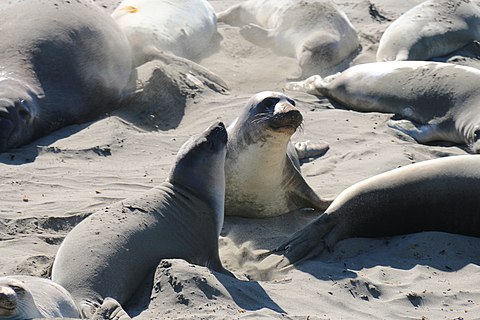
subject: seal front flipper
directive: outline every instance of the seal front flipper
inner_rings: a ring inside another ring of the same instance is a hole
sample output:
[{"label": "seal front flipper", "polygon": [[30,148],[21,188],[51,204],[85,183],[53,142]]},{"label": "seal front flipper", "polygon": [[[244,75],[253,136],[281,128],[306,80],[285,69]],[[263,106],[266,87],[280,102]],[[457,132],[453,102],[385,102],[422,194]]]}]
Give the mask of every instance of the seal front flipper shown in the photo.
[{"label": "seal front flipper", "polygon": [[102,304],[96,311],[95,314],[90,318],[93,320],[131,320],[131,318],[123,309],[119,303],[115,299],[107,297]]},{"label": "seal front flipper", "polygon": [[400,120],[389,120],[388,125],[390,128],[398,130],[411,137],[420,143],[426,143],[441,140],[441,138],[438,133],[439,133],[439,124],[418,124],[406,119]]},{"label": "seal front flipper", "polygon": [[287,258],[290,264],[294,264],[315,256],[319,254],[324,250],[329,248],[325,238],[332,230],[334,226],[334,224],[331,218],[328,214],[324,214],[315,220],[302,229],[293,234],[289,239],[270,252],[273,254],[281,254]]},{"label": "seal front flipper", "polygon": [[274,47],[274,38],[270,35],[270,31],[257,25],[253,24],[250,24],[245,26],[240,29],[240,34],[247,40],[258,46],[263,47]]}]

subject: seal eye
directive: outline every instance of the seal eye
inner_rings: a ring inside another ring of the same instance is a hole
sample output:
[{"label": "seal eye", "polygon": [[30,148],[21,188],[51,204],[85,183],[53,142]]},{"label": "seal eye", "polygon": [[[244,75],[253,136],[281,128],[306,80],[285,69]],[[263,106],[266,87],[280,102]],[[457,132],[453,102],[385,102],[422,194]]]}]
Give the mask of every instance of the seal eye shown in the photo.
[{"label": "seal eye", "polygon": [[291,105],[296,106],[296,105],[295,101],[291,99],[287,99],[287,100]]},{"label": "seal eye", "polygon": [[20,116],[22,119],[27,120],[31,117],[31,114],[29,110],[25,105],[25,101],[23,100],[16,102],[15,105],[18,111],[19,116]]},{"label": "seal eye", "polygon": [[279,99],[277,98],[267,98],[263,100],[263,105],[268,109],[273,109],[275,106],[279,101]]},{"label": "seal eye", "polygon": [[22,287],[14,285],[13,285],[8,286],[18,294],[21,293],[25,292],[24,291],[24,289]]}]

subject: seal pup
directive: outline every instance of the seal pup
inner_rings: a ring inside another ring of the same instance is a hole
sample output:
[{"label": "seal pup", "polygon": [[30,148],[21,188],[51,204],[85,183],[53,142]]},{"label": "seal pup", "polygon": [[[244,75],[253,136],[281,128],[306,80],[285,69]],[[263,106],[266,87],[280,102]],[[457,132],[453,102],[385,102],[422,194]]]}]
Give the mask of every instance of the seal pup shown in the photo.
[{"label": "seal pup", "polygon": [[72,297],[65,289],[58,284],[50,280],[38,277],[14,275],[16,276],[8,276],[0,277],[0,319],[5,320],[20,320],[36,318],[81,318],[81,314]]},{"label": "seal pup", "polygon": [[388,125],[409,135],[422,144],[438,141],[445,141],[466,144],[473,153],[480,153],[480,111],[479,107],[480,99],[480,71],[475,68],[439,62],[409,61],[390,61],[356,65],[342,72],[323,78],[317,75],[300,82],[291,82],[285,87],[291,90],[302,91],[319,96],[325,96],[355,111],[368,112],[374,111],[379,112],[394,113],[405,119],[399,120],[391,120]]},{"label": "seal pup", "polygon": [[98,7],[88,1],[44,0],[31,0],[12,3],[0,11],[0,29],[2,33],[0,40],[0,152],[28,143],[41,136],[67,125],[87,121],[118,106],[116,103],[123,97],[132,72],[132,65],[129,44],[124,34],[112,19]]},{"label": "seal pup", "polygon": [[[278,216],[297,209],[308,208],[323,210],[329,205],[331,201],[321,199],[309,186],[300,173],[300,165],[298,153],[290,139],[302,122],[303,118],[300,112],[295,106],[295,101],[282,93],[266,91],[254,95],[248,102],[243,112],[227,129],[229,136],[225,166],[226,187],[225,196],[225,215],[229,215],[260,218]],[[325,144],[306,144],[300,143],[295,147],[302,148],[302,153],[308,150],[312,154],[324,154],[329,146]]]},{"label": "seal pup", "polygon": [[326,74],[331,72],[348,58],[353,56],[360,46],[356,30],[350,22],[346,15],[336,4],[329,0],[247,0],[233,6],[224,11],[217,14],[218,21],[235,26],[243,26],[241,33],[246,39],[260,46],[267,46],[273,49],[278,54],[296,58],[302,71],[303,77],[317,73]]},{"label": "seal pup", "polygon": [[123,0],[113,12],[112,16],[126,35],[131,45],[135,66],[140,65],[152,59],[161,50],[187,59],[196,60],[213,44],[214,37],[217,33],[216,14],[209,2],[205,0],[184,0],[180,1],[162,0]]},{"label": "seal pup", "polygon": [[389,236],[426,231],[440,231],[473,236],[480,236],[480,177],[480,155],[462,155],[423,161],[377,175],[355,184],[340,193],[324,214],[296,233],[288,240],[273,251],[284,254],[291,264],[320,253],[325,249],[332,249],[337,242],[343,239],[354,237],[376,237]]},{"label": "seal pup", "polygon": [[471,0],[428,0],[410,9],[389,25],[381,37],[376,57],[376,61],[409,60],[424,60],[444,56],[468,44],[474,40],[480,40],[480,8]]},{"label": "seal pup", "polygon": [[154,271],[161,259],[178,258],[222,272],[228,273],[221,265],[218,250],[218,240],[224,217],[224,192],[225,188],[224,165],[226,151],[227,135],[223,122],[211,126],[201,134],[190,139],[183,145],[178,153],[175,164],[165,182],[137,197],[116,203],[101,211],[96,212],[84,220],[68,233],[60,247],[54,261],[52,271],[52,280],[60,284],[70,292],[79,306],[84,316],[91,317],[98,307],[103,313],[107,308],[108,314],[119,314],[128,320],[128,316],[121,308],[129,299],[149,273]]}]

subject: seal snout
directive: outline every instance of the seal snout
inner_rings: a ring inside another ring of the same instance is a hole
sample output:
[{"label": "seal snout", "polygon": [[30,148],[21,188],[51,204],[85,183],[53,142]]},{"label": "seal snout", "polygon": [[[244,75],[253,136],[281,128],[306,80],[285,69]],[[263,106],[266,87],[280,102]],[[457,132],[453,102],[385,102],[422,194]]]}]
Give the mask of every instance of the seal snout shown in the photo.
[{"label": "seal snout", "polygon": [[298,109],[293,105],[286,101],[280,101],[275,107],[270,123],[270,127],[273,129],[291,129],[294,131],[300,126],[303,120],[303,117]]},{"label": "seal snout", "polygon": [[213,143],[217,142],[222,144],[222,146],[226,144],[228,139],[227,132],[225,126],[223,122],[217,122],[209,127],[207,130],[206,138],[209,142]]},{"label": "seal snout", "polygon": [[0,289],[0,317],[5,317],[13,315],[17,305],[17,298],[16,294],[14,290],[8,286],[1,286]]}]

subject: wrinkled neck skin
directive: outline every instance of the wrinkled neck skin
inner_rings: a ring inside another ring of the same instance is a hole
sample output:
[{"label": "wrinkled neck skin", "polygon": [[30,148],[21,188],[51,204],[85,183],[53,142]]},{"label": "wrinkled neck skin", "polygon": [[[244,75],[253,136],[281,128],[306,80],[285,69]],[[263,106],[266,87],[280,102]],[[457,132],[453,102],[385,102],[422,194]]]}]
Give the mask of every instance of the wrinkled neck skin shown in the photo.
[{"label": "wrinkled neck skin", "polygon": [[200,154],[196,156],[203,156],[205,159],[201,159],[200,164],[196,163],[193,166],[188,160],[182,159],[178,159],[171,171],[166,181],[176,187],[185,189],[187,192],[196,196],[206,204],[211,207],[215,215],[215,220],[218,222],[217,229],[218,236],[223,226],[224,214],[225,184],[225,170],[224,172],[226,148],[212,156]]},{"label": "wrinkled neck skin", "polygon": [[35,138],[33,132],[37,132],[36,127],[41,125],[39,118],[39,101],[43,96],[43,92],[33,73],[28,67],[18,63],[11,59],[7,59],[6,67],[0,67],[0,122],[3,118],[3,125],[0,126],[0,152],[10,148],[19,146]]}]

